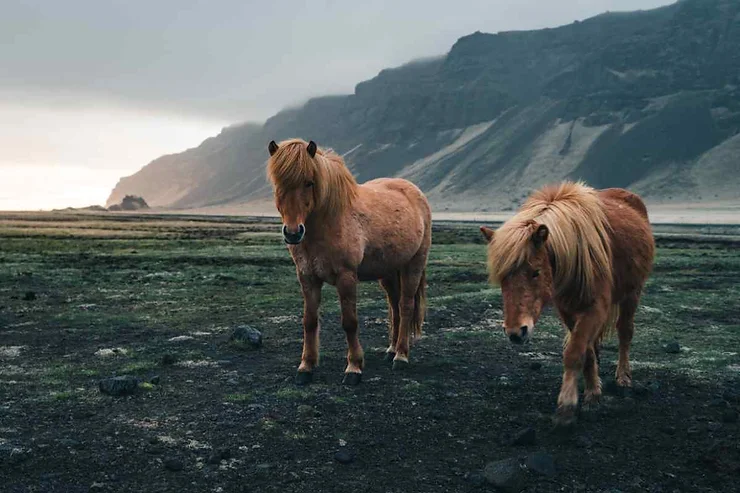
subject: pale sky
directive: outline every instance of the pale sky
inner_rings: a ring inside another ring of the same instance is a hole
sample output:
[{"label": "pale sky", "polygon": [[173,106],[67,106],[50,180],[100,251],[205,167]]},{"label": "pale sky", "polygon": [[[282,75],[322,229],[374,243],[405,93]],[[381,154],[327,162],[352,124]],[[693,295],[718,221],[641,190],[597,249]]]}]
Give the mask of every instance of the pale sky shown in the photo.
[{"label": "pale sky", "polygon": [[606,11],[647,9],[673,2],[664,0],[414,0],[326,0],[322,1],[180,0],[0,0],[0,209],[33,209],[102,204],[119,177],[133,173],[158,156],[195,146],[230,123],[263,120],[286,106],[301,103],[311,96],[352,92],[357,83],[375,76],[379,71],[417,58],[445,54],[458,38],[476,31],[489,32],[556,27]]}]

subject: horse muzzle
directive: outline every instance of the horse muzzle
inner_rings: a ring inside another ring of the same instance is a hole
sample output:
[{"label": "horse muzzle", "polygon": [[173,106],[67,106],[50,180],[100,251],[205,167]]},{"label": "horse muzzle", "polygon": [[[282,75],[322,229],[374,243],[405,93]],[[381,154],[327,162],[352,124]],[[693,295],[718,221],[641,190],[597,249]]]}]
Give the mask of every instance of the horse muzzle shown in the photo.
[{"label": "horse muzzle", "polygon": [[508,335],[510,341],[514,344],[524,344],[529,341],[530,327],[527,325],[523,325],[517,330],[507,330],[505,327],[504,330],[505,334]]},{"label": "horse muzzle", "polygon": [[304,224],[299,224],[297,231],[293,232],[289,231],[288,227],[284,223],[282,230],[283,237],[286,244],[295,245],[300,243],[304,238],[306,230]]}]

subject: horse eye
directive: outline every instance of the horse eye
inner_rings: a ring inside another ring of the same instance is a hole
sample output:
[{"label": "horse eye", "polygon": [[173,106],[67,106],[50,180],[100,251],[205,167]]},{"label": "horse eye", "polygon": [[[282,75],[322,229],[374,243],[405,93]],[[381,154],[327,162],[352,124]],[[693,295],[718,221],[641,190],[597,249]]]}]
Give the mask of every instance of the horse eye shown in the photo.
[{"label": "horse eye", "polygon": [[308,181],[305,183],[305,187],[308,188],[312,187],[314,185],[313,181]]},{"label": "horse eye", "polygon": [[539,277],[540,273],[540,271],[538,270],[534,270],[532,274],[532,278],[535,278]]}]

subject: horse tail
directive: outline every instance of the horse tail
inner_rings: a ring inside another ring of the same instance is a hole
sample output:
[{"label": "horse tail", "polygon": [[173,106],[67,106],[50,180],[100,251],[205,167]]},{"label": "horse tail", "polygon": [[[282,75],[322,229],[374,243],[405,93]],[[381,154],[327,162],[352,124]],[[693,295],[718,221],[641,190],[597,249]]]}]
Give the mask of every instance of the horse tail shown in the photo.
[{"label": "horse tail", "polygon": [[601,331],[599,337],[599,342],[601,342],[604,338],[608,337],[614,333],[616,329],[616,325],[620,314],[620,308],[619,304],[612,304],[609,311],[607,318]]},{"label": "horse tail", "polygon": [[422,272],[422,274],[414,298],[414,306],[410,324],[410,330],[413,334],[414,338],[420,337],[422,333],[422,327],[425,316],[426,308],[426,266]]}]

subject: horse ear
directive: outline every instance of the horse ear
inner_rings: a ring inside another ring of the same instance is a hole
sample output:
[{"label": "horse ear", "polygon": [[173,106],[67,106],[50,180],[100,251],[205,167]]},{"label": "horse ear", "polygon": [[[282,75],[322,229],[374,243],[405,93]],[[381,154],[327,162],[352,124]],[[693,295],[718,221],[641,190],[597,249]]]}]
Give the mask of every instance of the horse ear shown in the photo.
[{"label": "horse ear", "polygon": [[307,151],[311,158],[315,157],[316,152],[317,150],[317,146],[315,142],[314,141],[310,141],[307,147]]},{"label": "horse ear", "polygon": [[268,149],[270,156],[272,156],[277,152],[278,148],[278,146],[274,140],[272,140],[268,145]]},{"label": "horse ear", "polygon": [[540,224],[532,235],[532,240],[536,248],[540,248],[546,241],[549,235],[549,230],[545,224]]},{"label": "horse ear", "polygon": [[480,230],[487,242],[489,243],[493,240],[495,233],[495,231],[485,226],[480,226]]}]

